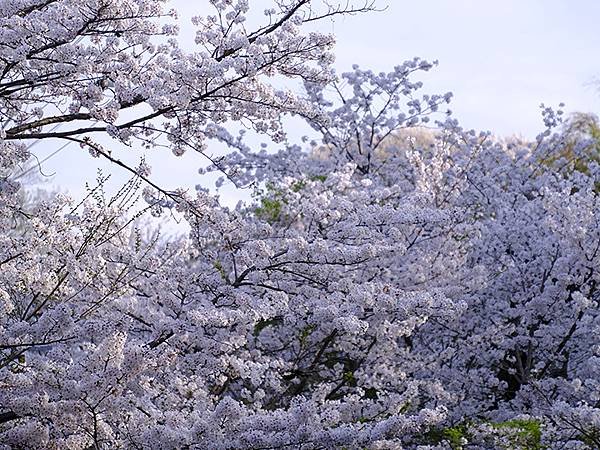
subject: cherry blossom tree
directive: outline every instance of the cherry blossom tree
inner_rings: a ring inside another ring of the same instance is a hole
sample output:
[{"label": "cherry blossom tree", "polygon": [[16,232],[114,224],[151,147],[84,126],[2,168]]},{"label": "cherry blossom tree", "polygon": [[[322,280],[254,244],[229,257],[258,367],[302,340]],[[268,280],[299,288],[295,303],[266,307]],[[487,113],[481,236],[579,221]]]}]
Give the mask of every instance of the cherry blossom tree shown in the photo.
[{"label": "cherry blossom tree", "polygon": [[[5,448],[93,449],[110,448],[222,449],[451,448],[596,448],[600,446],[598,348],[598,162],[589,156],[594,137],[562,126],[562,112],[544,108],[545,130],[535,142],[503,141],[489,134],[463,130],[444,108],[452,94],[420,95],[421,83],[412,79],[436,65],[416,58],[379,75],[356,66],[338,78],[331,68],[333,36],[303,32],[303,24],[335,15],[373,9],[370,3],[335,5],[306,0],[273,1],[264,13],[266,22],[251,30],[246,20],[248,1],[211,0],[212,13],[196,19],[198,51],[188,54],[178,47],[172,12],[164,14],[161,2],[146,0],[6,0],[0,6],[0,112],[3,116],[0,158],[0,228],[0,273],[0,447]],[[102,175],[81,202],[56,194],[24,210],[14,169],[28,158],[28,142],[55,139],[72,142],[132,173],[132,179],[113,196],[106,195]],[[225,142],[232,151],[209,165],[231,181],[256,187],[255,202],[228,209],[206,190],[169,192],[152,182],[149,166],[129,167],[110,148],[125,145],[166,146],[177,156],[188,148],[203,154],[210,139]],[[137,226],[136,218],[176,208],[190,225],[189,236],[166,240]],[[314,142],[293,143],[285,138],[284,115],[300,116],[315,132]],[[274,149],[257,149],[229,131],[233,121],[270,137]],[[273,87],[277,76],[302,81],[304,95]]]},{"label": "cherry blossom tree", "polygon": [[[412,205],[404,204],[397,209],[413,215],[412,227],[393,238],[411,252],[395,251],[391,260],[380,260],[396,286],[408,289],[440,290],[457,305],[466,309],[458,315],[441,318],[429,314],[394,352],[407,379],[442,388],[434,399],[449,409],[442,426],[437,426],[412,442],[480,445],[484,448],[554,445],[558,448],[593,448],[598,445],[598,430],[595,424],[597,401],[594,392],[598,377],[595,373],[596,332],[598,231],[597,208],[598,163],[590,153],[598,143],[591,135],[575,134],[570,120],[563,125],[562,112],[544,108],[545,130],[535,142],[501,141],[488,134],[462,130],[454,119],[438,122],[438,130],[419,143],[408,135],[404,146],[397,146],[401,127],[418,124],[409,115],[419,110],[418,122],[428,122],[427,111],[434,110],[449,96],[426,96],[417,104],[408,81],[402,91],[407,97],[408,114],[394,112],[401,108],[396,97],[389,101],[393,77],[417,67],[427,69],[430,65],[413,60],[390,74],[364,76],[360,69],[344,75],[354,96],[346,97],[340,89],[335,89],[338,105],[325,97],[323,90],[307,91],[331,113],[331,124],[341,117],[339,129],[318,127],[324,138],[304,160],[297,157],[298,148],[291,147],[272,155],[242,146],[228,158],[232,166],[241,165],[262,180],[285,179],[292,174],[304,181],[289,185],[293,192],[303,192],[306,184],[329,179],[328,172],[349,163],[355,178],[375,192],[377,187],[395,190]],[[289,199],[274,189],[257,211],[267,218],[287,217]],[[446,220],[419,219],[413,208],[418,203]],[[385,221],[377,220],[368,228],[372,231]],[[377,78],[382,85],[372,90],[372,80]]]}]

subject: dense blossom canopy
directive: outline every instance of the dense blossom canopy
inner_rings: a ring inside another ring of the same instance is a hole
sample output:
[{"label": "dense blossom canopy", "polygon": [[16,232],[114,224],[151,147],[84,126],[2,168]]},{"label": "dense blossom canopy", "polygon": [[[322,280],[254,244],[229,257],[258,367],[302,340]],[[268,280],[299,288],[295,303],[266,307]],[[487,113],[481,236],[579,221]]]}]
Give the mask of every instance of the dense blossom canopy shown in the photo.
[{"label": "dense blossom canopy", "polygon": [[[247,25],[248,0],[210,0],[213,12],[195,19],[197,51],[188,54],[178,46],[173,16],[156,0],[0,0],[0,230],[0,448],[97,449],[364,449],[552,448],[589,449],[600,448],[600,316],[598,312],[600,244],[598,141],[593,134],[563,123],[562,112],[543,108],[546,130],[533,142],[498,139],[489,134],[464,130],[442,109],[452,95],[421,95],[414,75],[435,65],[416,58],[379,75],[356,66],[338,78],[331,68],[333,37],[303,30],[303,23],[373,8],[368,4],[338,6],[309,0],[273,0],[256,29]],[[81,203],[58,194],[24,205],[16,172],[28,158],[31,141],[68,140],[132,173],[133,179],[111,198],[103,193],[103,178]],[[227,143],[232,151],[209,166],[237,184],[256,186],[256,202],[228,210],[207,192],[166,191],[152,182],[149,166],[130,167],[112,155],[110,145],[168,146],[176,156],[189,149],[203,154],[212,139]],[[147,211],[158,214],[171,207],[183,215],[191,230],[188,236],[166,240],[135,225]],[[287,141],[282,116],[301,116],[319,137],[311,145]],[[254,148],[224,125],[238,122],[272,138],[274,150]],[[272,87],[280,77],[302,82],[303,95]],[[138,213],[140,191],[147,204]]]}]

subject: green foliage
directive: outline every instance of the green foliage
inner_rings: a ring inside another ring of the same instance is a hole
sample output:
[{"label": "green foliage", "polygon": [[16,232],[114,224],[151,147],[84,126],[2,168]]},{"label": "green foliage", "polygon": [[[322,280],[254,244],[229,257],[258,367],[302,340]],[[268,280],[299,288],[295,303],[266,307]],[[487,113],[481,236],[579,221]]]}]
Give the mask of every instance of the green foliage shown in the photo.
[{"label": "green foliage", "polygon": [[458,449],[462,448],[463,439],[466,439],[467,435],[467,429],[466,425],[459,425],[454,427],[448,428],[443,431],[443,435],[444,439],[448,442],[453,449]]},{"label": "green foliage", "polygon": [[[600,122],[594,114],[576,113],[564,124],[565,140],[564,145],[557,153],[542,160],[541,163],[546,166],[561,171],[567,176],[575,171],[588,175],[590,163],[594,162],[600,164]],[[577,143],[582,139],[590,139],[590,144],[583,149],[583,153],[576,153],[576,149]],[[595,189],[596,193],[600,192],[600,183],[597,183]]]},{"label": "green foliage", "polygon": [[254,336],[258,336],[261,332],[261,331],[270,326],[275,326],[282,323],[282,318],[280,317],[276,317],[269,319],[259,320],[254,327],[253,334]]},{"label": "green foliage", "polygon": [[303,347],[307,344],[308,338],[316,328],[315,325],[308,325],[301,331],[300,338],[300,343]]},{"label": "green foliage", "polygon": [[221,262],[217,260],[213,263],[213,267],[218,271],[220,275],[223,280],[227,280],[227,275]]},{"label": "green foliage", "polygon": [[257,216],[271,224],[276,222],[280,218],[282,209],[282,201],[277,199],[265,197],[261,199],[261,205],[255,209],[255,213]]},{"label": "green foliage", "polygon": [[296,193],[302,190],[306,185],[306,182],[301,180],[293,184],[292,183],[291,190]]},{"label": "green foliage", "polygon": [[[307,185],[307,181],[301,180],[292,184],[291,189],[294,192],[299,192]],[[323,182],[327,179],[327,175],[315,175],[308,177],[308,180],[312,181],[316,181]]]},{"label": "green foliage", "polygon": [[[265,187],[265,191],[259,190],[255,191],[255,196],[259,197],[259,205],[254,209],[254,213],[261,219],[266,221],[271,224],[275,223],[281,219],[283,205],[287,203],[284,197],[284,192],[268,182]],[[294,188],[292,185],[292,191]]]},{"label": "green foliage", "polygon": [[434,444],[439,444],[445,441],[454,450],[462,450],[463,446],[463,439],[468,439],[468,423],[460,424],[455,426],[441,429],[437,428],[431,429],[425,436],[426,442]]},{"label": "green foliage", "polygon": [[[507,439],[510,444],[507,446],[498,442],[497,436],[493,435],[489,436],[489,443],[498,449],[507,450],[542,450],[545,448],[541,442],[541,423],[536,420],[515,419],[507,421],[489,424],[492,428],[497,430],[499,435]],[[471,439],[471,434],[469,430],[477,427],[477,424],[470,422],[465,422],[446,428],[432,428],[424,437],[427,443],[436,445],[444,442],[449,445],[452,450],[462,450],[466,448],[465,443]]]},{"label": "green foliage", "polygon": [[[267,184],[265,187],[265,191],[259,190],[255,192],[255,196],[260,198],[259,205],[254,209],[254,213],[260,218],[272,224],[282,219],[282,210],[287,201],[284,197],[284,191],[277,189],[273,184]],[[290,190],[295,193],[299,192],[307,186],[307,180],[300,180],[290,185]],[[318,181],[323,182],[327,179],[327,175],[315,175],[308,177],[308,180],[313,181]]]},{"label": "green foliage", "polygon": [[345,371],[343,375],[343,379],[346,383],[350,384],[354,384],[356,383],[356,379],[353,372],[351,371]]},{"label": "green foliage", "polygon": [[541,450],[544,448],[541,443],[541,425],[539,421],[535,420],[526,420],[516,419],[491,425],[496,429],[508,431],[511,438],[511,443],[521,450]]}]

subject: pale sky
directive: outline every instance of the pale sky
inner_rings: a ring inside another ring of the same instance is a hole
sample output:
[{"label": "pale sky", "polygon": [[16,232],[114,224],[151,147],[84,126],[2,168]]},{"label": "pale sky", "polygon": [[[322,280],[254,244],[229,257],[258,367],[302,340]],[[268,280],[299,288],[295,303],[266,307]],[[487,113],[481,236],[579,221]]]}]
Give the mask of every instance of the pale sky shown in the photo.
[{"label": "pale sky", "polygon": [[567,111],[600,112],[600,83],[594,83],[600,76],[600,0],[429,0],[414,1],[387,0],[388,9],[383,13],[339,20],[332,28],[338,36],[338,67],[347,67],[353,62],[379,70],[385,70],[399,62],[414,56],[439,60],[440,65],[427,76],[425,88],[433,92],[449,90],[455,94],[451,107],[464,127],[489,130],[502,135],[517,133],[533,138],[540,130],[539,103],[554,105],[565,101]]},{"label": "pale sky", "polygon": [[[491,131],[499,135],[519,134],[532,139],[542,128],[539,110],[540,102],[554,107],[564,101],[567,110],[600,113],[600,76],[600,0],[379,0],[377,5],[388,7],[384,12],[338,18],[334,21],[321,22],[318,28],[337,35],[336,68],[339,72],[346,71],[355,63],[378,72],[387,70],[415,56],[430,60],[439,60],[439,66],[424,76],[419,77],[425,84],[423,93],[454,92],[454,97],[450,107],[464,127]],[[77,195],[81,194],[85,181],[93,181],[98,166],[105,166],[105,172],[115,172],[116,183],[127,177],[119,167],[111,167],[83,154],[78,146],[70,146],[43,164],[45,173],[55,173],[53,183]],[[207,163],[198,155],[189,154],[178,160],[164,149],[148,158],[154,167],[153,180],[169,189],[183,185],[190,187],[200,183],[206,186],[210,181],[197,176],[197,168]],[[193,27],[189,22],[192,15],[203,15],[207,10],[204,0],[171,0],[172,4],[180,13],[182,46],[193,52]],[[45,143],[35,150],[41,159],[63,144],[56,142]],[[251,7],[262,11],[271,3],[264,0],[250,0]],[[226,189],[223,193],[225,203],[234,204],[237,196]],[[133,151],[130,161],[135,162],[140,154]]]}]

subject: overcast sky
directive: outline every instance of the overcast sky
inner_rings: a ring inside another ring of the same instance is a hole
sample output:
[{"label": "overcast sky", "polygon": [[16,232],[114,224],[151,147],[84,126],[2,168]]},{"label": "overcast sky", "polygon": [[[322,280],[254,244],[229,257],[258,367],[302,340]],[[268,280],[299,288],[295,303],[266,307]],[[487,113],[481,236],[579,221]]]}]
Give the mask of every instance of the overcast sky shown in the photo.
[{"label": "overcast sky", "polygon": [[[426,83],[423,92],[435,93],[454,92],[451,108],[464,127],[491,131],[499,135],[518,134],[532,138],[541,130],[539,103],[555,106],[561,102],[566,103],[566,110],[600,113],[600,74],[600,0],[379,0],[378,5],[388,8],[383,12],[339,18],[319,24],[321,30],[337,35],[336,67],[339,72],[347,71],[353,63],[378,71],[384,71],[414,56],[439,61],[439,67],[419,78]],[[77,194],[86,181],[92,181],[99,162],[84,155],[78,147],[72,145],[44,164],[45,173],[55,173],[54,183]],[[160,184],[168,188],[206,183],[196,175],[197,168],[206,163],[197,155],[188,154],[182,159],[176,159],[166,152],[150,157],[154,167],[153,177]],[[193,52],[193,28],[189,22],[192,16],[206,13],[205,1],[189,0],[172,0],[171,4],[179,11],[182,24],[181,44]],[[37,150],[41,158],[57,148],[46,143]],[[250,0],[250,5],[261,11],[269,4],[264,0]],[[121,169],[104,165],[106,170],[118,173]],[[224,194],[228,202],[233,203],[233,194]]]},{"label": "overcast sky", "polygon": [[339,20],[331,27],[338,36],[338,67],[345,68],[355,61],[364,66],[384,70],[412,56],[440,60],[440,66],[427,77],[426,90],[452,90],[455,95],[452,108],[464,126],[489,130],[502,135],[519,133],[532,138],[540,129],[539,103],[553,105],[564,102],[568,111],[600,112],[600,84],[594,82],[600,75],[600,0],[430,0],[412,1],[388,0],[386,12]]}]

